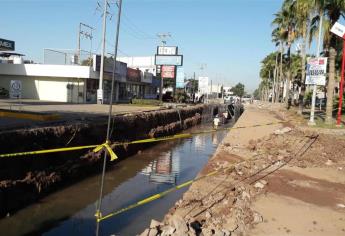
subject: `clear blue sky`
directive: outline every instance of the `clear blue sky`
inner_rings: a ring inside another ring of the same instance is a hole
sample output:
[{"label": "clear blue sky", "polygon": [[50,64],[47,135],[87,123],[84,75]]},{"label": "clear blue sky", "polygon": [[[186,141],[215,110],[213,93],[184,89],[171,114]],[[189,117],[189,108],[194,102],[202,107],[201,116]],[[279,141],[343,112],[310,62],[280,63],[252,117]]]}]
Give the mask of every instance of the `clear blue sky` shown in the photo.
[{"label": "clear blue sky", "polygon": [[[170,32],[173,37],[167,44],[180,46],[180,52],[184,54],[184,65],[188,78],[196,71],[197,77],[200,73],[200,64],[208,64],[204,73],[212,79],[214,84],[233,85],[238,82],[244,83],[247,91],[252,91],[258,86],[260,62],[265,55],[274,50],[274,46],[271,40],[271,22],[274,14],[280,7],[282,0],[123,0],[123,9],[122,28],[120,38],[120,55],[140,56],[153,55],[159,42],[155,35],[159,32]],[[97,0],[0,0],[1,9],[0,32],[0,37],[16,41],[16,51],[25,54],[27,59],[31,59],[37,62],[43,62],[43,48],[68,48],[75,49],[77,45],[77,30],[80,21],[95,27],[93,46],[100,53],[102,21],[100,12],[95,10],[97,6]],[[108,21],[107,42],[107,52],[113,52],[114,32],[116,20],[115,14],[116,9],[114,5],[111,9],[114,14],[113,20]],[[88,40],[82,40],[82,49],[89,50]],[[98,0],[103,5],[104,0]]]}]

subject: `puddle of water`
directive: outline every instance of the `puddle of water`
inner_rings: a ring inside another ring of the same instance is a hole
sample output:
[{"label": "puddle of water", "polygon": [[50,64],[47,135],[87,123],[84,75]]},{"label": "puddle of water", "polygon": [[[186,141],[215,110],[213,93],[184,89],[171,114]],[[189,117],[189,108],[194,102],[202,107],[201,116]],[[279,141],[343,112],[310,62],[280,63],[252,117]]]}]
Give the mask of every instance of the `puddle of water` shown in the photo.
[{"label": "puddle of water", "polygon": [[[228,131],[221,131],[216,133],[197,135],[192,138],[163,142],[156,145],[122,161],[111,167],[106,174],[104,197],[102,203],[102,211],[103,215],[129,205],[142,199],[194,178],[208,160]],[[38,202],[20,211],[8,218],[0,220],[0,232],[10,235],[45,235],[49,236],[62,235],[94,235],[96,227],[94,213],[99,192],[100,176],[93,176],[52,194],[42,199]],[[183,188],[157,200],[101,222],[100,229],[101,235],[136,235],[149,225],[152,218],[161,220],[168,211],[188,188]],[[197,126],[187,132],[197,131],[201,129],[207,129],[211,127]]]}]

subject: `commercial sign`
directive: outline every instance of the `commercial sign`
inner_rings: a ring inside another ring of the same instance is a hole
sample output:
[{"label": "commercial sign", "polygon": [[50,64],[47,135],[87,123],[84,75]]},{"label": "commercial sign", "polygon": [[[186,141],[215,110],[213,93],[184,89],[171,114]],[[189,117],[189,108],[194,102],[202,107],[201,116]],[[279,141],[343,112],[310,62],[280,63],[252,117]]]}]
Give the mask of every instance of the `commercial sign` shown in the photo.
[{"label": "commercial sign", "polygon": [[207,77],[199,77],[198,80],[198,85],[199,89],[198,89],[200,93],[205,94],[207,94],[209,92],[208,81],[209,83],[209,78]]},{"label": "commercial sign", "polygon": [[312,85],[317,84],[315,85],[320,85],[324,86],[326,83],[327,60],[327,58],[325,57],[320,57],[318,58],[308,58],[307,61],[306,80],[306,84]]},{"label": "commercial sign", "polygon": [[178,47],[174,46],[158,46],[157,49],[157,55],[177,55],[178,53]]},{"label": "commercial sign", "polygon": [[[127,64],[123,62],[117,61],[116,62],[116,68],[115,72],[116,76],[115,79],[122,81],[124,81],[126,80],[127,72]],[[114,59],[112,58],[107,58],[104,63],[104,72],[111,73],[113,72],[114,63]],[[100,72],[101,56],[99,55],[93,55],[93,70],[96,71]]]},{"label": "commercial sign", "polygon": [[155,65],[161,65],[178,66],[182,66],[183,64],[183,56],[181,55],[155,55]]},{"label": "commercial sign", "polygon": [[15,42],[10,40],[2,39],[0,37],[0,51],[14,51],[15,49]]},{"label": "commercial sign", "polygon": [[177,67],[176,76],[176,88],[184,88],[184,79],[185,75],[184,72],[184,68],[182,67]]},{"label": "commercial sign", "polygon": [[11,80],[10,83],[10,98],[17,98],[17,99],[21,98],[22,94],[22,82],[19,80]]},{"label": "commercial sign", "polygon": [[164,78],[170,78],[174,79],[175,77],[175,66],[162,66],[161,71],[161,77]]},{"label": "commercial sign", "polygon": [[134,69],[130,68],[127,68],[127,81],[134,82],[141,82],[141,71],[139,70]]},{"label": "commercial sign", "polygon": [[331,29],[331,32],[335,34],[340,37],[344,38],[345,40],[345,26],[337,22],[336,22]]}]

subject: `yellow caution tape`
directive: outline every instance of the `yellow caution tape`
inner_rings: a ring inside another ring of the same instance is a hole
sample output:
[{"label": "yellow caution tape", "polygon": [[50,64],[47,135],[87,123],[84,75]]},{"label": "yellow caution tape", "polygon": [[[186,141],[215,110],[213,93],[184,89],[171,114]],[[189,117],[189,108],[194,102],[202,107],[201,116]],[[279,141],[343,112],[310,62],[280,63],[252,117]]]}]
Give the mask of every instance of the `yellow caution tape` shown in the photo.
[{"label": "yellow caution tape", "polygon": [[7,157],[21,156],[28,155],[44,154],[49,153],[63,152],[79,150],[86,149],[94,148],[98,146],[99,145],[89,145],[87,146],[67,147],[65,148],[50,149],[34,151],[23,152],[13,153],[4,154],[0,154],[0,158]]},{"label": "yellow caution tape", "polygon": [[119,158],[117,156],[113,151],[112,148],[109,146],[110,142],[108,139],[106,142],[100,145],[95,148],[94,148],[93,152],[97,153],[98,152],[104,148],[106,148],[106,149],[110,155],[110,160],[113,161]]},{"label": "yellow caution tape", "polygon": [[[0,154],[0,158],[9,157],[21,156],[30,155],[45,154],[50,153],[63,152],[94,148],[94,152],[98,152],[105,147],[109,153],[112,161],[118,158],[116,154],[114,153],[109,145],[111,141],[107,141],[107,142],[100,145],[90,145],[82,146],[70,147],[51,149],[40,150],[36,151],[20,152],[14,153]],[[273,122],[261,125],[243,126],[228,128],[221,128],[203,131],[191,133],[180,134],[169,136],[156,138],[152,138],[133,141],[128,142],[116,143],[113,145],[118,146],[132,144],[148,143],[153,142],[163,141],[177,139],[192,137],[194,135],[206,133],[210,133],[225,130],[239,129],[262,126],[271,125],[288,122],[289,121],[282,121],[278,122]]]},{"label": "yellow caution tape", "polygon": [[[191,137],[193,134],[191,133],[187,133],[185,134],[180,134],[169,136],[162,137],[139,140],[128,142],[128,144],[134,144],[145,143],[161,141],[176,139],[185,138]],[[121,145],[120,143],[119,145]]]},{"label": "yellow caution tape", "polygon": [[102,216],[98,218],[96,217],[97,222],[99,222],[115,216],[132,209],[142,205],[146,204],[163,197],[168,194],[172,192],[188,186],[195,182],[200,180],[206,177],[209,177],[218,173],[221,171],[224,171],[233,167],[234,166],[230,166],[230,167],[225,168],[211,172],[203,176],[196,178],[197,179],[187,181],[181,184],[162,192],[157,194],[155,194],[137,202],[126,207],[118,210],[114,212],[108,214],[104,216]]}]

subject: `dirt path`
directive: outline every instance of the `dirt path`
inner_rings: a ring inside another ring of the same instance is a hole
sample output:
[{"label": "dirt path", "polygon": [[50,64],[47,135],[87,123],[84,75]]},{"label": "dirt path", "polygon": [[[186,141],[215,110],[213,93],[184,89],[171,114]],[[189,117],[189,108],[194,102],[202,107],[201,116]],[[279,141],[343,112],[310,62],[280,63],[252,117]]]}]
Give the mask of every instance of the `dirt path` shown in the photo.
[{"label": "dirt path", "polygon": [[[279,110],[279,106],[271,106],[266,104],[249,106],[236,124],[237,129],[231,130],[207,165],[199,175],[200,177],[217,170],[217,174],[202,179],[193,183],[191,187],[169,212],[162,222],[153,222],[150,227],[141,235],[322,235],[345,235],[345,139],[337,135],[323,134],[299,128],[298,121],[293,116]],[[245,128],[240,127],[257,125],[289,119],[287,123]]]}]

